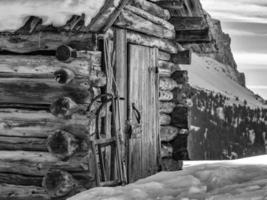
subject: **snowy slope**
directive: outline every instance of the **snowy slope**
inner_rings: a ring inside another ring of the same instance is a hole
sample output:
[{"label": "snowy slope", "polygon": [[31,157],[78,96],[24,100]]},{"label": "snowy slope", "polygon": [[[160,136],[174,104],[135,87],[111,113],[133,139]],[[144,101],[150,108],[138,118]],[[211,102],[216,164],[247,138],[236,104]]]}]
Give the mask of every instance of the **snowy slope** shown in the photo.
[{"label": "snowy slope", "polygon": [[[106,188],[96,188],[79,194],[69,199],[70,200],[87,200],[91,199],[98,200],[263,200],[267,199],[267,156],[261,156],[259,157],[249,158],[233,161],[225,161],[214,163],[208,163],[204,164],[194,162],[193,166],[187,167],[182,171],[174,172],[162,172],[156,175],[137,181],[137,182],[124,187]],[[186,162],[185,165],[191,165],[190,162]]]},{"label": "snowy slope", "polygon": [[235,80],[234,72],[227,66],[222,64],[211,58],[205,57],[201,57],[193,53],[192,60],[192,65],[181,65],[182,69],[189,71],[189,79],[190,85],[196,88],[201,89],[212,91],[219,93],[231,98],[231,102],[237,104],[236,97],[240,98],[239,99],[239,103],[243,103],[245,99],[251,107],[261,107],[264,105],[254,97],[255,96],[252,91],[239,85]]}]

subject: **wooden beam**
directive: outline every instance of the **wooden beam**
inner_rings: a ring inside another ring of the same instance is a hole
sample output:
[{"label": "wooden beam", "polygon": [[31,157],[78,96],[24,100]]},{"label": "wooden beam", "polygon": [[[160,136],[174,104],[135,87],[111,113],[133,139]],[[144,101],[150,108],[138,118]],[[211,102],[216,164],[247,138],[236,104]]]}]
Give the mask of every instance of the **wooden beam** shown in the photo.
[{"label": "wooden beam", "polygon": [[168,21],[174,25],[176,31],[188,31],[199,30],[199,31],[208,29],[209,27],[205,18],[203,17],[184,17],[180,16],[182,17],[170,17],[172,18]]},{"label": "wooden beam", "polygon": [[140,32],[145,34],[161,38],[174,39],[175,37],[175,33],[174,29],[171,30],[164,27],[160,25],[154,23],[132,12],[127,10],[123,10],[115,23],[115,25],[119,27],[128,29],[134,31]]},{"label": "wooden beam", "polygon": [[172,54],[171,57],[171,61],[176,64],[179,64],[190,65],[192,60],[192,51],[190,50],[182,50],[184,51],[179,51],[175,54]]},{"label": "wooden beam", "polygon": [[177,107],[176,107],[173,111],[171,115],[171,124],[176,127],[182,129],[188,129],[189,123],[188,125],[189,120],[188,122],[189,112],[189,108],[185,106],[179,106]]},{"label": "wooden beam", "polygon": [[176,138],[179,133],[179,129],[175,127],[171,126],[161,126],[160,131],[161,141],[164,142],[170,142]]},{"label": "wooden beam", "polygon": [[49,153],[43,152],[18,151],[0,151],[1,155],[0,162],[0,173],[11,173],[23,175],[38,176],[45,176],[49,169],[65,170],[69,172],[81,172],[88,171],[88,174],[95,173],[90,171],[89,165],[89,161],[87,157],[78,157],[72,158],[67,161],[62,161]]},{"label": "wooden beam", "polygon": [[174,16],[181,16],[181,10],[185,9],[184,8],[184,1],[182,0],[161,0],[157,2],[156,3],[156,4],[169,11],[171,17]]},{"label": "wooden beam", "polygon": [[93,96],[92,92],[88,91],[90,87],[89,86],[86,80],[78,80],[66,85],[58,83],[54,78],[48,79],[50,78],[41,79],[37,77],[27,78],[2,78],[0,73],[0,91],[1,95],[0,98],[0,103],[28,104],[35,105],[49,105],[62,96],[66,96],[71,98],[77,103],[85,104],[83,103],[89,103]]},{"label": "wooden beam", "polygon": [[168,61],[170,60],[171,56],[169,53],[161,51],[159,51],[159,60]]},{"label": "wooden beam", "polygon": [[178,49],[177,44],[174,42],[170,40],[157,38],[155,37],[148,36],[144,34],[138,33],[131,31],[127,31],[127,38],[128,42],[145,46],[152,47],[156,47],[163,51],[170,53],[177,53]]},{"label": "wooden beam", "polygon": [[48,141],[44,138],[30,138],[16,137],[12,137],[0,136],[0,150],[16,150],[41,151],[47,151],[46,142]]},{"label": "wooden beam", "polygon": [[161,101],[159,105],[161,106],[159,106],[160,108],[160,113],[164,113],[168,114],[172,113],[174,109],[176,106],[177,105],[173,102],[167,102]]},{"label": "wooden beam", "polygon": [[95,45],[92,39],[92,34],[88,33],[83,33],[61,32],[52,32],[46,31],[48,32],[41,32],[30,34],[22,35],[18,34],[6,33],[0,33],[0,51],[9,51],[19,53],[27,53],[37,51],[47,51],[56,50],[59,45],[65,44],[70,46],[78,50],[93,50]]},{"label": "wooden beam", "polygon": [[88,120],[87,116],[83,115],[79,115],[77,114],[72,116],[72,119],[66,120],[60,119],[54,116],[48,111],[37,110],[15,109],[0,109],[0,121],[1,127],[0,132],[0,136],[5,137],[17,137],[26,139],[37,138],[41,138],[46,139],[49,135],[53,133],[57,130],[60,130],[67,126],[67,130],[73,132],[72,127],[75,127],[75,130],[79,130],[81,132],[82,127],[88,127]]},{"label": "wooden beam", "polygon": [[160,114],[160,120],[159,118],[160,124],[161,126],[166,125],[164,126],[169,125],[170,125],[172,120],[170,115],[165,114],[161,113]]},{"label": "wooden beam", "polygon": [[177,82],[179,84],[184,84],[188,82],[188,71],[184,70],[178,70],[174,72],[171,76],[171,78]]},{"label": "wooden beam", "polygon": [[159,91],[159,100],[162,101],[169,101],[173,100],[174,96],[172,92],[170,91]]},{"label": "wooden beam", "polygon": [[[40,187],[32,186],[11,185],[9,185],[11,184],[0,184],[0,199],[18,199],[37,200],[50,200],[50,198],[44,189]],[[12,193],[12,197],[10,197],[11,195]]]},{"label": "wooden beam", "polygon": [[210,36],[209,29],[205,29],[205,30],[198,31],[200,30],[194,31],[176,31],[176,41],[180,43],[208,43],[212,41],[211,34]]},{"label": "wooden beam", "polygon": [[159,89],[165,91],[171,91],[175,88],[179,86],[178,85],[176,81],[171,78],[163,77],[165,78],[161,77],[159,83]]},{"label": "wooden beam", "polygon": [[104,5],[99,12],[91,21],[88,27],[88,30],[91,32],[99,33],[100,32],[104,32],[108,30],[108,29],[113,23],[117,18],[120,13],[121,9],[126,5],[127,1],[128,0],[108,0],[110,1],[106,1]]},{"label": "wooden beam", "polygon": [[174,28],[173,24],[172,24],[167,21],[163,19],[153,15],[139,8],[132,6],[129,5],[125,7],[125,9],[132,12],[141,17],[142,17],[147,20],[152,22],[165,28],[173,31],[174,29]]},{"label": "wooden beam", "polygon": [[169,20],[170,18],[170,14],[168,10],[164,9],[157,5],[146,0],[133,0],[132,3],[133,6],[137,7],[146,11],[153,15],[163,19],[165,20]]}]

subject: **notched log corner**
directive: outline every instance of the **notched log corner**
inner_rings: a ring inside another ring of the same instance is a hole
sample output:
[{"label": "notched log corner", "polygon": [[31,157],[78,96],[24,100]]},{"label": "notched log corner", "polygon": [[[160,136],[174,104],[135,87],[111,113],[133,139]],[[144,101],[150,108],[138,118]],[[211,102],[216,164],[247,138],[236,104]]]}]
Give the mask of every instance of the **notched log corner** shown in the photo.
[{"label": "notched log corner", "polygon": [[50,112],[57,117],[65,119],[71,119],[73,114],[79,111],[80,109],[80,108],[71,98],[67,97],[61,97],[53,103],[51,104],[50,108]]},{"label": "notched log corner", "polygon": [[48,151],[54,155],[62,160],[65,160],[69,158],[76,152],[79,147],[78,140],[71,134],[65,131],[59,130],[54,133],[48,136],[47,145]]},{"label": "notched log corner", "polygon": [[49,195],[50,197],[54,198],[63,197],[67,195],[72,191],[74,190],[77,184],[75,180],[72,175],[67,172],[59,170],[50,170],[46,175],[43,180],[43,186]]}]

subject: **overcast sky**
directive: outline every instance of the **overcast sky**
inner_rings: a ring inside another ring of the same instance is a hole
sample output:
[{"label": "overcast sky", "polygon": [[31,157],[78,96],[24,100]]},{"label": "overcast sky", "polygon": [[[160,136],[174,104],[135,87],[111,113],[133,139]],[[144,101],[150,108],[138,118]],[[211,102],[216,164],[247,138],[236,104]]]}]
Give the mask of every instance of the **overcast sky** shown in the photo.
[{"label": "overcast sky", "polygon": [[232,39],[232,49],[236,62],[237,62],[239,71],[245,72],[246,76],[247,86],[254,91],[267,99],[267,0],[201,0],[204,8],[215,18],[221,20],[224,32],[229,33]]}]

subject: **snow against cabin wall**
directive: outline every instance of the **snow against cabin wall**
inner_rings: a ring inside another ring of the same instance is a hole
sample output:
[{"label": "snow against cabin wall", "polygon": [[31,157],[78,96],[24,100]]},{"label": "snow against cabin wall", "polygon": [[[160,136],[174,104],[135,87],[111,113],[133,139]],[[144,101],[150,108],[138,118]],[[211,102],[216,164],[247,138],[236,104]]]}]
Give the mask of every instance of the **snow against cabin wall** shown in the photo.
[{"label": "snow against cabin wall", "polygon": [[97,14],[104,4],[106,0],[0,0],[0,31],[13,31],[19,29],[25,22],[29,16],[36,16],[42,18],[44,25],[48,25],[52,24],[55,26],[63,26],[72,15],[80,15],[85,14],[85,22],[87,26],[93,17]]}]

